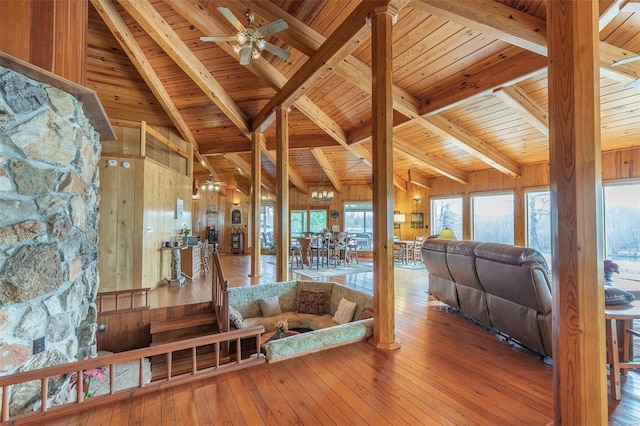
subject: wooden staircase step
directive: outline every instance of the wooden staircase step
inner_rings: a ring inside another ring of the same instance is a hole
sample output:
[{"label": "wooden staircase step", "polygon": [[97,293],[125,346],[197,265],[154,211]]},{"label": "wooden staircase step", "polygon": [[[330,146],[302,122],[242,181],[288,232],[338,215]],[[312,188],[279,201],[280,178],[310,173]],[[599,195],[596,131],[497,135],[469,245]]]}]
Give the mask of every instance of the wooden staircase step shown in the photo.
[{"label": "wooden staircase step", "polygon": [[[188,373],[192,371],[192,361],[190,356],[186,358],[176,359],[172,361],[172,376]],[[211,351],[210,353],[198,354],[196,357],[196,364],[198,370],[215,366],[216,362],[215,353]],[[167,374],[167,365],[165,361],[157,360],[159,361],[152,361],[152,381],[155,380],[166,378]],[[220,356],[219,365],[231,362],[231,358],[228,356]]]},{"label": "wooden staircase step", "polygon": [[200,327],[195,329],[187,330],[175,330],[175,332],[168,332],[157,334],[152,336],[152,342],[149,346],[154,346],[160,344],[167,343],[199,337],[201,337],[219,333],[219,331],[214,327],[209,326],[205,328]]},{"label": "wooden staircase step", "polygon": [[195,315],[182,318],[178,318],[167,320],[151,322],[150,327],[150,332],[152,335],[169,331],[182,329],[206,325],[211,325],[217,323],[216,318],[214,313]]}]

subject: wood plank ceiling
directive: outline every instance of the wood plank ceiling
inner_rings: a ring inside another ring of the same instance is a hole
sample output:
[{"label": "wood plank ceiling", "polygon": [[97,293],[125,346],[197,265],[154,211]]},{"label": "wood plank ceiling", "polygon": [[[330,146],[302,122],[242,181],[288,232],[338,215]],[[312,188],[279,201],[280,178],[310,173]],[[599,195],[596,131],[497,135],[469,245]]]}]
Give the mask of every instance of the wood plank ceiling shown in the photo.
[{"label": "wood plank ceiling", "polygon": [[[207,169],[195,160],[194,179],[205,180],[213,169],[214,177],[246,191],[250,182],[250,132],[255,126],[272,123],[269,106],[292,86],[296,93],[290,114],[291,184],[306,192],[319,185],[324,174],[339,191],[346,185],[371,183],[371,47],[367,25],[350,17],[359,8],[361,1],[300,0],[247,1],[91,0],[89,21],[88,86],[97,91],[110,118],[120,118],[173,127],[194,144]],[[409,180],[426,186],[433,177],[443,176],[466,183],[467,173],[492,168],[518,177],[521,165],[548,160],[548,108],[546,60],[546,0],[471,0],[467,1],[411,0],[390,0],[398,10],[393,42],[394,120],[394,170],[396,187],[404,188]],[[640,1],[604,0],[600,4],[602,147],[604,151],[639,146],[640,85],[633,85],[640,76],[640,61],[613,67],[614,62],[640,53]],[[233,35],[238,31],[218,12],[217,6],[227,6],[243,23],[246,8],[255,14],[258,27],[282,17],[290,28],[267,37],[268,41],[292,53],[286,61],[266,52],[243,67],[230,43],[200,42],[200,36]],[[333,35],[351,26],[365,28],[345,45],[348,55],[324,61],[303,91],[294,83],[328,48]],[[265,188],[274,188],[275,125],[264,128],[262,174]]]}]

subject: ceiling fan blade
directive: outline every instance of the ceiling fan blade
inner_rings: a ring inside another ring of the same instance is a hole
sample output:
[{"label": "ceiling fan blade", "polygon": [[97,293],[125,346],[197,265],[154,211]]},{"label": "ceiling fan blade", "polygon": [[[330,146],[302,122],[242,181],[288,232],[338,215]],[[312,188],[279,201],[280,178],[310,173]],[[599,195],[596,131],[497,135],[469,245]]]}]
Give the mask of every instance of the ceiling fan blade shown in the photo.
[{"label": "ceiling fan blade", "polygon": [[265,42],[264,50],[265,50],[285,60],[289,59],[291,53],[271,43],[267,42]]},{"label": "ceiling fan blade", "polygon": [[240,59],[239,63],[242,65],[248,65],[250,61],[251,57],[251,47],[243,47],[240,53]]},{"label": "ceiling fan blade", "polygon": [[200,37],[200,40],[204,42],[233,42],[237,41],[237,37],[235,36],[202,36],[204,37]]},{"label": "ceiling fan blade", "polygon": [[640,55],[636,56],[634,56],[626,58],[616,61],[612,63],[612,66],[616,66],[621,65],[639,60],[640,60]]},{"label": "ceiling fan blade", "polygon": [[243,32],[245,29],[241,22],[237,19],[235,15],[227,8],[222,6],[217,7],[217,8],[220,13],[240,32]]},{"label": "ceiling fan blade", "polygon": [[257,29],[263,37],[289,28],[287,22],[282,19],[278,19],[278,20]]}]

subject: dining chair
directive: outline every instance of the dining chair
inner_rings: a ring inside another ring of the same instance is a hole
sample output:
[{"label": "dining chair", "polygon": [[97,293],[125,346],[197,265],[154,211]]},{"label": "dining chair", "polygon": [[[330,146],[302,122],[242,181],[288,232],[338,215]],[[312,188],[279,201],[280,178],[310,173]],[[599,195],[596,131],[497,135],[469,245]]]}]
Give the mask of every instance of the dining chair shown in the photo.
[{"label": "dining chair", "polygon": [[414,266],[418,262],[422,262],[422,246],[425,240],[425,236],[416,236],[412,245],[407,248],[407,254],[408,260],[413,260]]},{"label": "dining chair", "polygon": [[346,259],[347,263],[351,263],[355,261],[356,265],[357,264],[359,263],[358,254],[358,243],[355,239],[349,238],[347,244],[346,255]]},{"label": "dining chair", "polygon": [[318,269],[322,266],[326,265],[329,266],[329,250],[330,240],[332,237],[332,233],[328,232],[326,233],[322,233],[311,243],[310,248],[312,260],[312,263],[315,258],[316,268]]},{"label": "dining chair", "polygon": [[348,232],[337,232],[330,241],[331,255],[331,259],[335,266],[343,263],[346,259],[346,254],[348,238]]},{"label": "dining chair", "polygon": [[304,270],[304,265],[302,261],[302,250],[301,246],[297,240],[291,238],[290,251],[290,267],[293,268],[294,261],[298,267],[302,267]]}]

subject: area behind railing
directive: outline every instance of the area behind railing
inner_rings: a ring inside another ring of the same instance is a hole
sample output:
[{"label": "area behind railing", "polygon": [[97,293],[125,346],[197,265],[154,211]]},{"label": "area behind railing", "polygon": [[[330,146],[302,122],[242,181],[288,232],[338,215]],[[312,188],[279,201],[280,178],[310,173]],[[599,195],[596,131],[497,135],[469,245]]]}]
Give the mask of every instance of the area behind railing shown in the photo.
[{"label": "area behind railing", "polygon": [[[99,405],[133,397],[141,394],[175,386],[189,382],[264,363],[265,359],[260,353],[260,335],[265,332],[262,326],[201,337],[118,353],[67,364],[0,377],[0,387],[2,389],[1,424],[31,422],[45,416],[49,419]],[[76,385],[76,395],[74,402],[49,407],[49,385],[52,379],[62,376],[69,378],[75,373],[79,377],[84,377],[88,370],[103,368],[109,366],[109,393],[85,398],[86,389],[81,385]],[[10,416],[9,402],[13,386],[31,381],[40,381],[41,409],[37,411]],[[119,364],[138,361],[140,373],[137,386],[116,391],[116,372]],[[146,383],[143,366],[145,359],[154,356],[166,356],[166,373],[163,378]],[[173,352],[191,350],[191,372],[173,375],[172,366]],[[198,348],[214,344],[214,364],[199,365],[196,355]],[[255,352],[242,360],[241,339],[255,339]],[[220,364],[222,347],[235,344],[235,355],[229,363]]]}]

